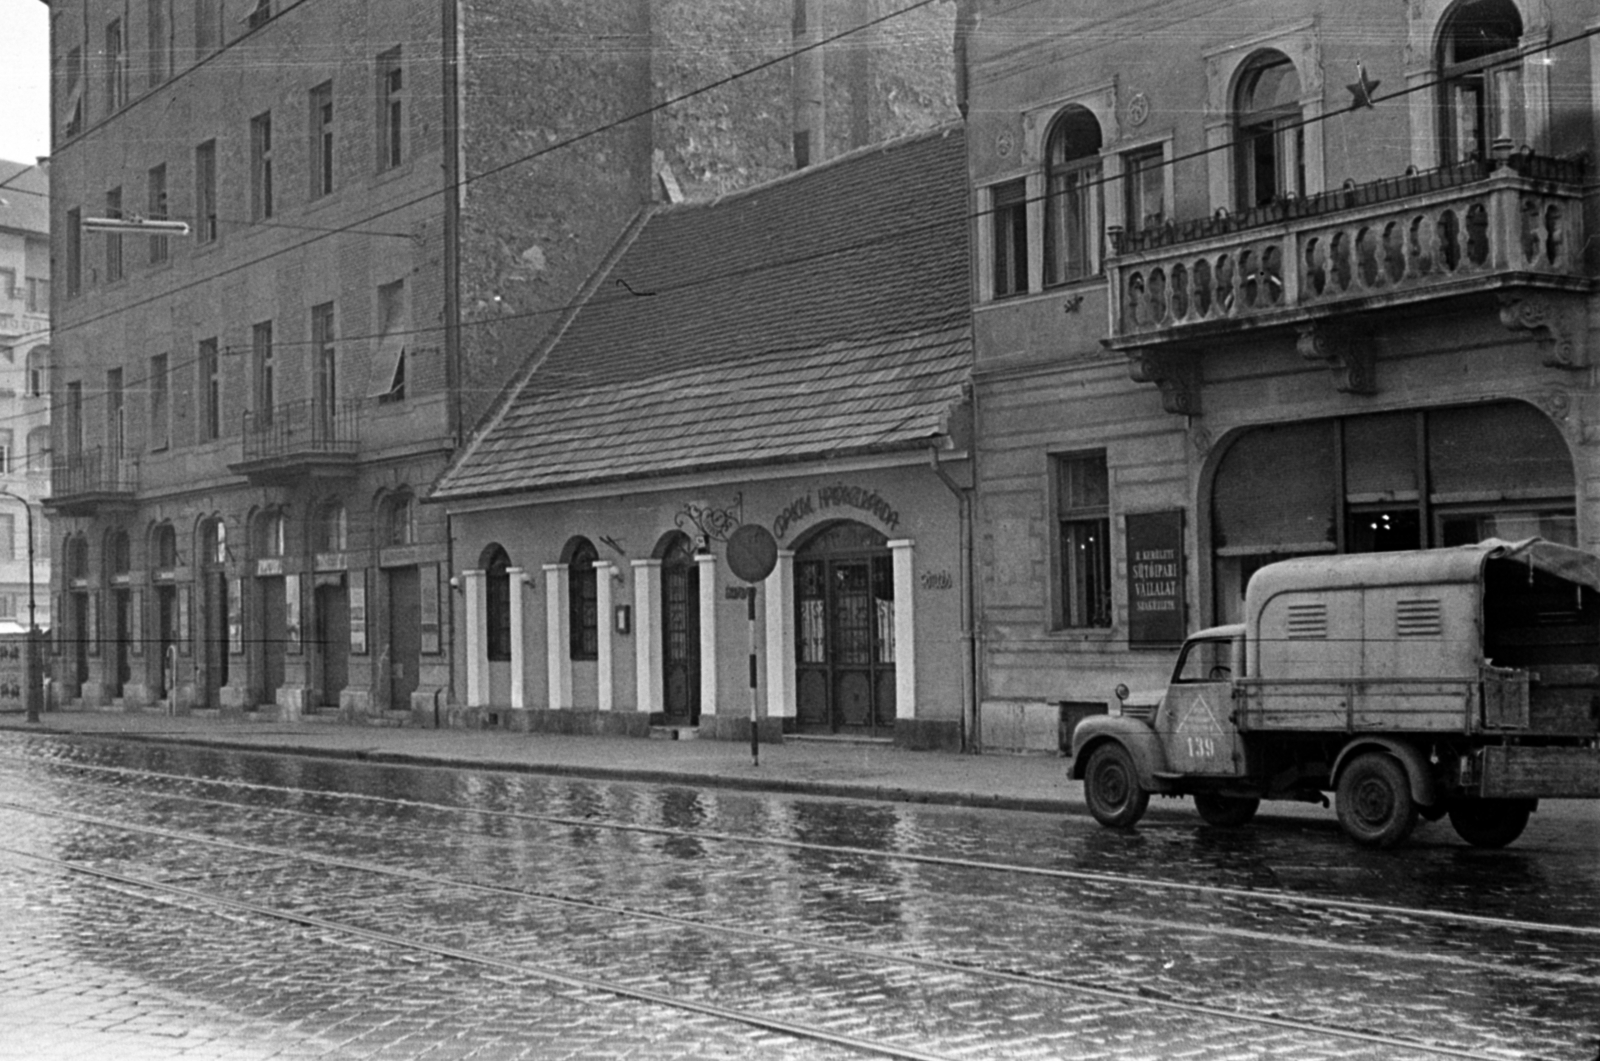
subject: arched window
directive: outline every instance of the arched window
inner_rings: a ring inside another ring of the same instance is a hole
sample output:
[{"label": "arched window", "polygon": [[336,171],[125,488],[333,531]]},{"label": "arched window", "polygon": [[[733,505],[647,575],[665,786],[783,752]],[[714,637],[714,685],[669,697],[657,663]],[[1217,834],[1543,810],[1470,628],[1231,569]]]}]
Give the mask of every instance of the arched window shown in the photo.
[{"label": "arched window", "polygon": [[391,497],[385,506],[386,539],[385,545],[409,545],[415,543],[416,539],[414,496],[409,492],[403,491]]},{"label": "arched window", "polygon": [[1305,193],[1305,136],[1300,103],[1301,83],[1293,63],[1281,52],[1268,50],[1248,60],[1239,79],[1235,104],[1235,172],[1238,208],[1244,210]]},{"label": "arched window", "polygon": [[108,559],[111,575],[127,575],[131,569],[131,548],[129,535],[123,529],[110,533],[108,545]]},{"label": "arched window", "polygon": [[206,520],[201,526],[200,539],[200,563],[207,566],[224,565],[227,559],[226,524],[220,516]]},{"label": "arched window", "polygon": [[1521,60],[1518,43],[1524,31],[1521,16],[1513,0],[1461,0],[1442,22],[1438,56],[1440,111],[1441,156],[1446,164],[1488,157],[1493,141],[1503,137],[1513,148],[1521,145],[1525,137]]},{"label": "arched window", "polygon": [[1099,124],[1091,112],[1079,105],[1066,108],[1054,121],[1046,142],[1045,283],[1053,286],[1094,276],[1100,269],[1099,233],[1101,228],[1100,152],[1102,136]]},{"label": "arched window", "polygon": [[176,532],[170,523],[162,523],[155,528],[152,542],[156,570],[170,571],[177,567],[178,563]]},{"label": "arched window", "polygon": [[255,544],[257,557],[281,557],[285,555],[286,547],[286,518],[281,511],[275,510],[264,514],[257,520],[257,531],[258,539]]},{"label": "arched window", "polygon": [[489,661],[510,661],[512,657],[510,581],[508,570],[510,565],[509,556],[501,545],[492,545],[486,552],[482,562],[485,573],[485,596],[487,616],[486,645]]},{"label": "arched window", "polygon": [[74,580],[86,580],[89,574],[89,553],[87,539],[82,534],[67,538],[64,549],[68,578]]},{"label": "arched window", "polygon": [[341,553],[348,549],[348,520],[346,507],[339,500],[332,500],[325,503],[319,514],[317,529],[317,551],[325,553]]},{"label": "arched window", "polygon": [[26,384],[28,397],[40,397],[49,395],[49,370],[48,347],[39,346],[30,350],[26,356]]},{"label": "arched window", "polygon": [[578,538],[569,547],[568,567],[570,654],[573,660],[596,660],[598,655],[597,577],[594,565],[598,558],[597,549],[586,539]]}]

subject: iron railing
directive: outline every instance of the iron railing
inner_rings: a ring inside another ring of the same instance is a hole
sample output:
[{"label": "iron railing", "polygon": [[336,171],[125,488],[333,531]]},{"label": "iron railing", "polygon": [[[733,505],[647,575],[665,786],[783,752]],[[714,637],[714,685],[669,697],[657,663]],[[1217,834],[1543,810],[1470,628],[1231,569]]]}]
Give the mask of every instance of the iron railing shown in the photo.
[{"label": "iron railing", "polygon": [[51,494],[53,499],[64,499],[89,495],[132,495],[138,488],[139,460],[101,447],[97,447],[53,460],[51,472]]},{"label": "iron railing", "polygon": [[243,457],[247,461],[306,456],[355,454],[359,443],[359,411],[363,403],[358,399],[332,403],[309,399],[275,406],[265,411],[245,413],[243,436]]}]

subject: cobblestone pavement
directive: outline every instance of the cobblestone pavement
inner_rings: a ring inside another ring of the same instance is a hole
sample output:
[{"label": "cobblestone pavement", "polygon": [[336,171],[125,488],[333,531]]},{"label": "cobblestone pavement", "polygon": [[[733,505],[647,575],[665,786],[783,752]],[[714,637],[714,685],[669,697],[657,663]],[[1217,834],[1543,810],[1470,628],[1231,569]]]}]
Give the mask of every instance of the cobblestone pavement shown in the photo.
[{"label": "cobblestone pavement", "polygon": [[[0,1010],[0,1029],[21,1021],[38,1030],[31,1057],[848,1057],[839,1047],[539,979],[536,967],[950,1057],[1194,1058],[1495,1056],[1592,1060],[1600,1037],[1600,855],[1583,848],[1498,852],[1425,844],[1400,854],[1357,851],[1325,828],[1223,831],[1171,823],[1115,834],[1082,819],[474,772],[364,765],[237,752],[0,737],[0,911],[4,977],[21,988]],[[423,941],[433,952],[145,888],[99,882],[27,859],[27,853],[361,930]],[[482,956],[494,965],[447,958],[439,947]]]}]

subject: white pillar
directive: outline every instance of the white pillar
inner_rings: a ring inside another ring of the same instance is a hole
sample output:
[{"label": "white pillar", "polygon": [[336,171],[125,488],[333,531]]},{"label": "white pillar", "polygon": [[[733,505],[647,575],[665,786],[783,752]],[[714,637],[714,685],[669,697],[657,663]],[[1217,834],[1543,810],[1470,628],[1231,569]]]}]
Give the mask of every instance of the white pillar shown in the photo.
[{"label": "white pillar", "polygon": [[896,706],[897,717],[915,718],[917,698],[915,635],[915,600],[914,541],[909,539],[888,541],[893,560]]},{"label": "white pillar", "polygon": [[613,644],[614,630],[612,620],[613,587],[612,583],[613,565],[609,560],[594,561],[596,584],[597,661],[597,709],[606,712],[613,710],[614,705]]},{"label": "white pillar", "polygon": [[778,550],[776,566],[766,580],[765,607],[767,698],[767,713],[769,717],[793,719],[796,715],[797,696],[796,679],[794,572],[794,551]]},{"label": "white pillar", "polygon": [[662,562],[658,559],[632,560],[634,575],[634,610],[633,625],[635,644],[635,663],[638,711],[657,714],[663,710],[664,671],[663,640],[660,626],[662,610]]},{"label": "white pillar", "polygon": [[525,569],[521,567],[508,567],[511,653],[511,673],[510,706],[515,709],[526,708],[526,680],[525,676],[526,648],[524,641],[524,617],[523,613],[525,590],[524,578]]},{"label": "white pillar", "polygon": [[459,577],[464,597],[466,655],[467,707],[487,706],[489,691],[487,641],[486,571],[481,570],[464,570]]},{"label": "white pillar", "polygon": [[717,598],[716,559],[714,555],[704,554],[695,556],[698,568],[700,660],[700,712],[702,716],[716,715],[718,703],[717,628]]},{"label": "white pillar", "polygon": [[548,708],[553,709],[566,709],[572,707],[572,670],[569,647],[569,618],[567,568],[565,564],[547,564],[542,567],[546,583],[546,644],[548,687]]}]

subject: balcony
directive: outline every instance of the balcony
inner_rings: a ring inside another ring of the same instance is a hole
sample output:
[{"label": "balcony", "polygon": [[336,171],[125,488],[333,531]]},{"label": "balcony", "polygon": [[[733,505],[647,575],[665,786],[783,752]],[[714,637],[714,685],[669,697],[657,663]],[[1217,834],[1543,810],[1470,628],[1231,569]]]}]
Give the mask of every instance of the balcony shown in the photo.
[{"label": "balcony", "polygon": [[43,503],[57,513],[70,516],[92,515],[109,510],[128,510],[133,507],[139,479],[139,463],[137,459],[121,456],[119,452],[98,447],[54,461],[52,465],[50,495]]},{"label": "balcony", "polygon": [[248,476],[252,481],[264,483],[289,481],[306,477],[341,477],[353,474],[359,446],[360,399],[331,404],[306,399],[245,416],[240,460],[229,464],[230,471]]},{"label": "balcony", "polygon": [[1224,217],[1123,236],[1107,266],[1111,303],[1111,334],[1104,345],[1129,354],[1135,379],[1161,383],[1170,410],[1189,413],[1184,363],[1212,340],[1254,329],[1298,329],[1301,354],[1333,361],[1342,389],[1360,391],[1371,388],[1370,370],[1341,338],[1354,316],[1474,294],[1496,292],[1502,323],[1540,332],[1546,364],[1583,368],[1582,327],[1570,327],[1540,291],[1587,291],[1591,284],[1582,271],[1582,163],[1520,154],[1492,163],[1471,163],[1342,189],[1254,210],[1236,218]]}]

